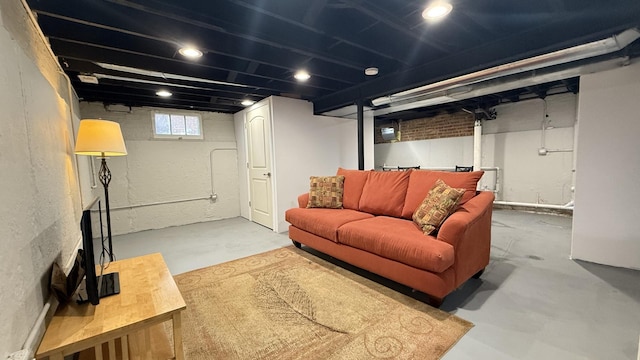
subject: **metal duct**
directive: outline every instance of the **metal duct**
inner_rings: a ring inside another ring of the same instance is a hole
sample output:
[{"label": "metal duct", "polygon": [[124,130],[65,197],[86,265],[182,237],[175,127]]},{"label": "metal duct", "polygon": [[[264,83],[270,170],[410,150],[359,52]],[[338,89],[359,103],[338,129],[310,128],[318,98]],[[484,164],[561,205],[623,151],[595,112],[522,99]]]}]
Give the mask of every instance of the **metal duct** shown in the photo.
[{"label": "metal duct", "polygon": [[640,37],[640,31],[636,28],[632,28],[612,37],[562,50],[498,66],[423,86],[372,100],[373,105],[378,106],[394,103],[441,92],[441,94],[432,96],[430,104],[437,104],[436,99],[450,97],[446,91],[456,88],[511,75],[575,61],[615,52],[624,48]]},{"label": "metal duct", "polygon": [[557,67],[537,70],[531,70],[526,72],[482,82],[473,86],[465,85],[465,92],[455,92],[450,90],[417,96],[413,96],[409,98],[395,101],[388,107],[374,110],[373,115],[378,116],[416,108],[448,103],[482,96],[525,87],[579,76],[583,74],[597,72],[606,70],[621,66],[629,62],[629,57],[620,57],[586,65],[580,64],[565,64],[563,69],[558,69]]},{"label": "metal duct", "polygon": [[385,128],[381,128],[381,133],[383,140],[388,141],[397,139],[396,138],[395,129],[392,127],[387,127]]}]

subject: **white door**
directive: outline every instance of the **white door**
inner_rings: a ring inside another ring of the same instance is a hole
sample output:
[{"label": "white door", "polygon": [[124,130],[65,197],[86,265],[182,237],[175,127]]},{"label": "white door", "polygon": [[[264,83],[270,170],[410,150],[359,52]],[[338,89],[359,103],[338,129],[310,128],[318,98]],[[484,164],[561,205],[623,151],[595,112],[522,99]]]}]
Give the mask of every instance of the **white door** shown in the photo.
[{"label": "white door", "polygon": [[271,164],[271,144],[269,106],[267,105],[247,112],[247,126],[249,170],[250,197],[251,219],[255,222],[273,230],[272,197],[272,184],[271,177],[272,173]]}]

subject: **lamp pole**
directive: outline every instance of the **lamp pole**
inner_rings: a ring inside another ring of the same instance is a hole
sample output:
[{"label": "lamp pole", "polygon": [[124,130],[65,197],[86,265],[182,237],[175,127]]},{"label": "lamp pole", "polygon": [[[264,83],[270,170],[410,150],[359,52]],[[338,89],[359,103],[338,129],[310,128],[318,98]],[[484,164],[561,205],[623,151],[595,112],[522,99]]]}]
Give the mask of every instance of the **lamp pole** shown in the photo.
[{"label": "lamp pole", "polygon": [[109,257],[110,261],[114,261],[115,257],[113,253],[112,238],[111,228],[110,213],[109,200],[108,187],[111,180],[111,173],[108,167],[106,162],[106,158],[104,152],[102,154],[101,166],[99,172],[99,179],[102,184],[104,188],[105,200],[106,213],[107,229],[108,245]]}]

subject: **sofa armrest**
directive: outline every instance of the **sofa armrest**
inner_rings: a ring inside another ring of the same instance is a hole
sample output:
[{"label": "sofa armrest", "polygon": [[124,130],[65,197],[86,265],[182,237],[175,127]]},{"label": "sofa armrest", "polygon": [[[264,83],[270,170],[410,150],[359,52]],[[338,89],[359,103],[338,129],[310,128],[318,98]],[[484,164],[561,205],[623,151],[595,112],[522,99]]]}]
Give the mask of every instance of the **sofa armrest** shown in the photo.
[{"label": "sofa armrest", "polygon": [[309,197],[309,193],[305,193],[298,196],[298,204],[300,208],[306,208],[308,203]]},{"label": "sofa armrest", "polygon": [[473,198],[458,208],[442,225],[438,233],[437,238],[452,245],[455,253],[456,287],[489,264],[491,241],[491,224],[494,194],[488,191],[481,191]]}]

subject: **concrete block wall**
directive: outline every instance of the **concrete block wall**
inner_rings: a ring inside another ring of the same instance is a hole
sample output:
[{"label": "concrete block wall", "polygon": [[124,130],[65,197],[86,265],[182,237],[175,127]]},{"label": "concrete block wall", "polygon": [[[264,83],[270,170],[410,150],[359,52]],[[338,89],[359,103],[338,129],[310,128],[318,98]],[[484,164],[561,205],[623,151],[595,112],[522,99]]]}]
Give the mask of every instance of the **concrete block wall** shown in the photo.
[{"label": "concrete block wall", "polygon": [[35,326],[49,296],[48,284],[52,265],[56,261],[67,271],[81,238],[79,224],[82,206],[73,150],[74,128],[78,121],[73,110],[77,101],[67,84],[67,80],[29,14],[20,1],[0,1],[0,106],[2,113],[0,131],[0,246],[0,271],[2,278],[0,297],[0,358],[4,359],[10,354],[25,347],[32,353],[37,343],[27,341],[30,332]]},{"label": "concrete block wall", "polygon": [[[118,111],[111,111],[100,103],[81,102],[80,107],[82,118],[100,118],[120,123],[128,152],[128,156],[114,157],[107,160],[112,176],[109,192],[113,235],[114,235],[240,216],[236,141],[232,114],[187,111],[146,107],[130,109],[117,106]],[[154,139],[152,123],[155,111],[168,113],[197,114],[202,118],[204,140],[186,140]],[[104,187],[98,182],[98,186],[91,191],[95,194],[102,196]],[[100,167],[99,159],[95,159],[95,170]],[[215,201],[209,198],[214,192],[217,197]],[[82,173],[81,180],[92,174]]]}]

